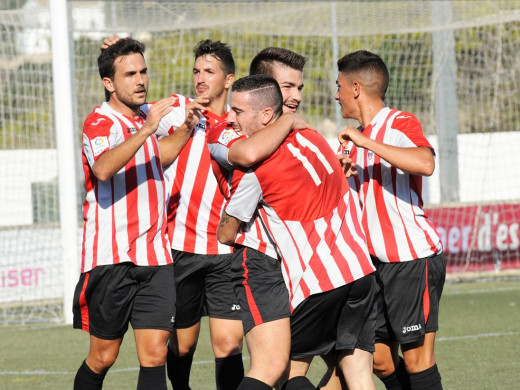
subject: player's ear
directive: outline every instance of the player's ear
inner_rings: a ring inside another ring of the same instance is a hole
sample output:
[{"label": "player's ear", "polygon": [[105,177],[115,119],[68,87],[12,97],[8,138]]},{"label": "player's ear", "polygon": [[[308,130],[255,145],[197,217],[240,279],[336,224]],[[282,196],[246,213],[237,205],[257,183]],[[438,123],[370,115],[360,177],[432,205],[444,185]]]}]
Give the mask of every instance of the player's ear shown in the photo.
[{"label": "player's ear", "polygon": [[361,90],[361,85],[358,81],[354,81],[352,84],[352,88],[354,96],[354,98],[358,98],[360,94]]},{"label": "player's ear", "polygon": [[235,75],[231,73],[226,76],[225,87],[225,89],[230,89],[233,84],[235,79]]},{"label": "player's ear", "polygon": [[113,83],[113,81],[108,77],[104,77],[102,80],[104,86],[107,91],[111,93],[115,90]]},{"label": "player's ear", "polygon": [[261,115],[261,121],[262,125],[267,126],[272,120],[274,116],[274,112],[272,108],[271,107],[267,107],[263,109]]}]

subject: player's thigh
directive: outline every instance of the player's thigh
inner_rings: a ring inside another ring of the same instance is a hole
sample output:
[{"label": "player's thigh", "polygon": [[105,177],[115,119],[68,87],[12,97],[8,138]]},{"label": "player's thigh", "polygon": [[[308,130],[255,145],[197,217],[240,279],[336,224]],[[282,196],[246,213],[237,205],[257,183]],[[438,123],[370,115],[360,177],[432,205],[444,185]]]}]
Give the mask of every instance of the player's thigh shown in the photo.
[{"label": "player's thigh", "polygon": [[231,264],[232,254],[223,254],[221,255],[208,255],[208,261],[209,265],[205,277],[205,296],[207,313],[210,318],[216,318],[241,321],[240,307],[233,286],[231,268]]},{"label": "player's thigh", "polygon": [[180,329],[189,328],[200,322],[201,317],[205,315],[205,276],[209,263],[206,255],[195,254],[174,250],[172,250],[172,256],[174,260],[174,268],[176,295],[176,317],[175,328]]},{"label": "player's thigh", "polygon": [[431,367],[435,364],[434,347],[436,332],[430,332],[425,334],[424,338],[415,342],[401,345],[404,360],[408,371],[412,373],[423,371]]},{"label": "player's thigh", "polygon": [[75,291],[73,305],[74,327],[85,330],[97,338],[105,340],[112,340],[122,338],[128,328],[137,287],[131,270],[137,266],[130,263],[124,263],[116,265],[109,265],[99,266],[86,273],[81,274]]},{"label": "player's thigh", "polygon": [[168,332],[172,332],[174,328],[175,318],[175,295],[174,266],[172,264],[161,266],[155,266],[135,267],[132,271],[134,275],[134,279],[137,284],[137,291],[135,295],[130,322],[134,330],[139,329],[144,329],[163,330]]},{"label": "player's thigh", "polygon": [[241,247],[234,252],[232,262],[232,274],[234,287],[240,308],[244,330],[246,334],[254,327],[269,322],[289,317],[291,313],[288,292],[283,278],[280,261],[249,248]]},{"label": "player's thigh", "polygon": [[226,319],[210,317],[209,320],[209,325],[211,342],[214,354],[218,358],[237,354],[241,352],[243,343],[243,327],[241,319]]}]

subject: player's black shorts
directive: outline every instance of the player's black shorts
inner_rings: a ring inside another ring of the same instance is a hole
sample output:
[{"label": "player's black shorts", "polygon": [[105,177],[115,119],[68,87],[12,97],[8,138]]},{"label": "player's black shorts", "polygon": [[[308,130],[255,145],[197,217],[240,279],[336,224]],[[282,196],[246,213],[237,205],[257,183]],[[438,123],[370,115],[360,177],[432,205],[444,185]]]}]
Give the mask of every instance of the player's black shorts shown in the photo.
[{"label": "player's black shorts", "polygon": [[280,261],[251,248],[241,246],[236,248],[233,255],[232,264],[233,283],[235,288],[235,292],[242,310],[242,320],[245,334],[257,325],[290,316],[290,304],[288,291],[283,278]]},{"label": "player's black shorts", "polygon": [[375,330],[377,315],[375,304],[377,292],[377,286],[374,274],[370,274],[347,285],[323,293],[312,295],[306,299],[296,308],[291,316],[291,359],[298,359],[325,354],[334,349],[338,351],[351,350],[356,348],[374,353]]},{"label": "player's black shorts", "polygon": [[109,340],[120,338],[127,332],[129,322],[134,329],[159,329],[173,331],[175,316],[175,296],[174,268],[172,264],[161,266],[137,266],[132,263],[122,263],[115,265],[105,265],[96,267],[88,272],[81,274],[75,290],[73,305],[73,324],[74,328],[82,329],[99,338]]},{"label": "player's black shorts", "polygon": [[172,250],[172,254],[174,261],[176,293],[177,300],[176,307],[176,318],[175,327],[180,329],[190,327],[199,322],[202,316],[207,316],[215,318],[241,320],[240,307],[233,289],[230,266],[232,254],[212,255],[204,255]]},{"label": "player's black shorts", "polygon": [[446,263],[443,253],[434,256],[400,263],[385,263],[373,258],[374,264],[377,270],[376,275],[380,291],[378,298],[378,320],[376,332],[376,342],[396,341],[402,344],[410,343],[422,339],[426,333],[438,331],[439,306],[446,275]]}]

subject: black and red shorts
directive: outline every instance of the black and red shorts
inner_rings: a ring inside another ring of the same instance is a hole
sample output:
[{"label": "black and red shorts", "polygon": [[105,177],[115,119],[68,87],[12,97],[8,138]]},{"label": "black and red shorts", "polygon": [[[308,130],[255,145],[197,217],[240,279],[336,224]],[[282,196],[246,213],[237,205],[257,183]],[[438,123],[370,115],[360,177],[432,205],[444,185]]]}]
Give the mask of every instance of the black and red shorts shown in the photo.
[{"label": "black and red shorts", "polygon": [[251,248],[239,246],[234,250],[231,267],[234,287],[241,309],[245,334],[255,326],[268,322],[290,317],[290,309],[289,294],[282,274],[280,261]]},{"label": "black and red shorts", "polygon": [[161,266],[137,266],[132,263],[123,263],[115,265],[105,265],[96,267],[88,272],[81,274],[75,290],[73,302],[73,328],[83,329],[98,338],[109,340],[121,338],[127,332],[129,322],[134,329],[157,329],[173,331],[175,319],[175,293],[174,270],[173,264]]},{"label": "black and red shorts", "polygon": [[376,342],[384,342],[395,341],[401,344],[411,343],[422,339],[426,333],[438,331],[439,306],[446,275],[446,263],[443,253],[431,257],[398,263],[383,263],[373,257],[374,264],[377,270],[376,275],[380,291],[377,304],[378,308],[378,321],[376,331]]}]

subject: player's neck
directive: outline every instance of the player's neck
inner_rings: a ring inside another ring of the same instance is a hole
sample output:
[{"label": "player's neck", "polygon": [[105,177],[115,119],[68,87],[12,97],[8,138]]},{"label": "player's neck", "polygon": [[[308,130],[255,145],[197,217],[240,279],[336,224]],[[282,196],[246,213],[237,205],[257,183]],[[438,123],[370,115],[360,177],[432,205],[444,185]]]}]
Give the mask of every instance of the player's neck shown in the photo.
[{"label": "player's neck", "polygon": [[135,119],[139,118],[140,111],[140,107],[137,107],[133,108],[128,106],[121,102],[116,99],[110,99],[108,103],[111,108],[120,113],[128,117]]},{"label": "player's neck", "polygon": [[227,93],[223,93],[223,94],[211,100],[211,101],[207,107],[207,110],[218,116],[223,116],[226,112],[226,103]]},{"label": "player's neck", "polygon": [[370,125],[371,122],[379,112],[385,105],[384,101],[380,100],[376,101],[369,101],[361,107],[361,117],[359,121],[361,125],[365,128]]}]

